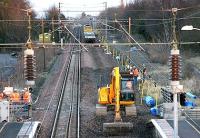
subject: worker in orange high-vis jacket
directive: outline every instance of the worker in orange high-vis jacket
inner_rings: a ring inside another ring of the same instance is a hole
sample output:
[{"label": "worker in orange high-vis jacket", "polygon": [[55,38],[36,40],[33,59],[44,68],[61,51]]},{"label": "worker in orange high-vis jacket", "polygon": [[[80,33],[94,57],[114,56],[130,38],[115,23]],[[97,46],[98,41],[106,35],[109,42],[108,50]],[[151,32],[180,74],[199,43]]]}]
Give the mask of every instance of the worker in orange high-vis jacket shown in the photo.
[{"label": "worker in orange high-vis jacket", "polygon": [[139,71],[134,65],[133,67],[133,71],[134,85],[135,87],[133,88],[136,88],[138,76],[139,76]]}]

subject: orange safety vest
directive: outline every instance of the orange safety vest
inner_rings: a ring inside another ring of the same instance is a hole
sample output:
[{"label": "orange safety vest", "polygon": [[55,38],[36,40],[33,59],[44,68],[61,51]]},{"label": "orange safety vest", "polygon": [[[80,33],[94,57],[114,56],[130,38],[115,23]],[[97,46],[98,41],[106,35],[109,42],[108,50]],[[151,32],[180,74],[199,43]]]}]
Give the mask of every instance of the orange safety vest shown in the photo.
[{"label": "orange safety vest", "polygon": [[24,92],[23,97],[23,101],[26,103],[30,102],[30,94],[27,90],[27,92]]},{"label": "orange safety vest", "polygon": [[20,100],[20,94],[16,92],[12,93],[10,96],[10,100],[13,102],[19,102]]},{"label": "orange safety vest", "polygon": [[139,74],[139,72],[137,68],[136,67],[133,71],[133,75],[136,76],[140,75]]}]

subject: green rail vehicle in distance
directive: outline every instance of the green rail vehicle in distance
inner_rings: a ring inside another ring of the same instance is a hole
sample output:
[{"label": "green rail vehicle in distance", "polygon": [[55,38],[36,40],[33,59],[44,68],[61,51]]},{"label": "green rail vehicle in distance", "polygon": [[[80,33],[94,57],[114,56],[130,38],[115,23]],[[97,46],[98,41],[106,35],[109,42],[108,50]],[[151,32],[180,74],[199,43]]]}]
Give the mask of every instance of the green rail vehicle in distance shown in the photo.
[{"label": "green rail vehicle in distance", "polygon": [[[51,34],[49,33],[44,33],[44,43],[51,43],[52,42],[51,38]],[[43,34],[39,34],[39,42],[42,43],[43,43]]]}]

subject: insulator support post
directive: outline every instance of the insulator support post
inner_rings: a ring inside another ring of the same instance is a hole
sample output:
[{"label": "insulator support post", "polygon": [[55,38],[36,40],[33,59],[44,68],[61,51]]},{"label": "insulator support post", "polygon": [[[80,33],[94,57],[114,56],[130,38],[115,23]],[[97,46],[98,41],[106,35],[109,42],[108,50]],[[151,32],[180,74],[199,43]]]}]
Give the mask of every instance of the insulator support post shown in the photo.
[{"label": "insulator support post", "polygon": [[181,63],[179,62],[181,62],[180,58],[181,60],[179,50],[171,50],[171,54],[169,62],[170,61],[171,62],[170,66],[171,72],[170,79],[173,81],[179,81],[181,77],[180,76]]},{"label": "insulator support post", "polygon": [[26,49],[24,52],[24,76],[26,80],[26,85],[33,86],[31,85],[35,85],[35,80],[36,76],[35,78],[36,74],[35,75],[36,71],[36,62],[34,54],[34,50],[32,49]]}]

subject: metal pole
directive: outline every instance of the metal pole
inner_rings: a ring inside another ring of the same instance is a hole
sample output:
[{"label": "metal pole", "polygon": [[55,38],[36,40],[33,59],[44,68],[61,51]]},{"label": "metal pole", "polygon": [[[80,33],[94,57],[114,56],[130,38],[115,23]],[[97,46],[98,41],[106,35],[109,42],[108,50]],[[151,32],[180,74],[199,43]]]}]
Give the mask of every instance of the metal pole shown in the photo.
[{"label": "metal pole", "polygon": [[107,2],[105,2],[105,10],[106,22],[106,27],[105,25],[106,29],[105,27],[106,31],[105,33],[106,39],[106,43],[107,41],[107,28],[108,30],[107,25]]},{"label": "metal pole", "polygon": [[42,18],[42,28],[43,42],[43,61],[44,65],[43,68],[45,72],[46,66],[45,55],[45,51],[44,38],[45,37],[44,34],[44,22]]},{"label": "metal pole", "polygon": [[[59,1],[59,10],[58,15],[59,27],[61,27],[60,12],[60,7],[61,3]],[[62,41],[60,40],[61,38],[61,29],[59,29],[59,41]]]},{"label": "metal pole", "polygon": [[30,14],[28,14],[29,18],[28,23],[29,21],[28,31],[29,29],[29,36],[28,41],[31,41],[31,18]]},{"label": "metal pole", "polygon": [[178,48],[177,44],[178,45],[177,43],[179,42],[177,42],[176,31],[176,23],[175,25],[176,21],[177,8],[172,8],[173,19],[173,23],[172,27],[173,31],[173,40],[172,45],[174,50],[177,50]]},{"label": "metal pole", "polygon": [[174,138],[177,138],[178,136],[178,113],[177,100],[177,93],[174,93],[173,99],[174,103]]},{"label": "metal pole", "polygon": [[32,45],[31,36],[31,16],[32,12],[33,11],[29,10],[28,9],[27,14],[29,18],[28,23],[28,33],[29,37],[28,35],[27,47],[30,49],[32,49]]},{"label": "metal pole", "polygon": [[61,38],[61,48],[63,48],[63,38]]},{"label": "metal pole", "polygon": [[52,35],[52,41],[55,42],[54,38],[55,40],[54,27],[54,18],[52,18],[52,33],[53,37]]},{"label": "metal pole", "polygon": [[[116,27],[116,23],[117,19],[116,20],[117,13],[115,13],[114,15],[115,19],[114,26],[115,29]],[[116,31],[118,30],[114,29],[115,33],[118,32]]]},{"label": "metal pole", "polygon": [[[52,45],[55,46],[55,39],[54,26],[54,18],[52,18]],[[55,56],[55,48],[53,48],[53,56]]]},{"label": "metal pole", "polygon": [[43,48],[44,46],[44,20],[42,18],[42,38]]},{"label": "metal pole", "polygon": [[[131,17],[129,17],[129,42],[130,44],[130,40],[131,30]],[[130,66],[130,51],[131,45],[129,45],[129,49],[128,58],[128,63]]]},{"label": "metal pole", "polygon": [[131,35],[131,17],[129,17],[129,35]]},{"label": "metal pole", "polygon": [[[178,113],[177,98],[177,93],[175,89],[173,88],[179,85],[179,80],[178,82],[178,80],[173,80],[172,78],[171,84],[172,86],[173,96],[174,112],[174,138],[177,138],[178,136]],[[177,8],[172,8],[173,20],[173,26],[172,24],[173,34],[172,49],[174,50],[178,50],[178,44],[176,36],[176,18]],[[172,83],[176,83],[177,82],[178,84],[174,84]]]}]

